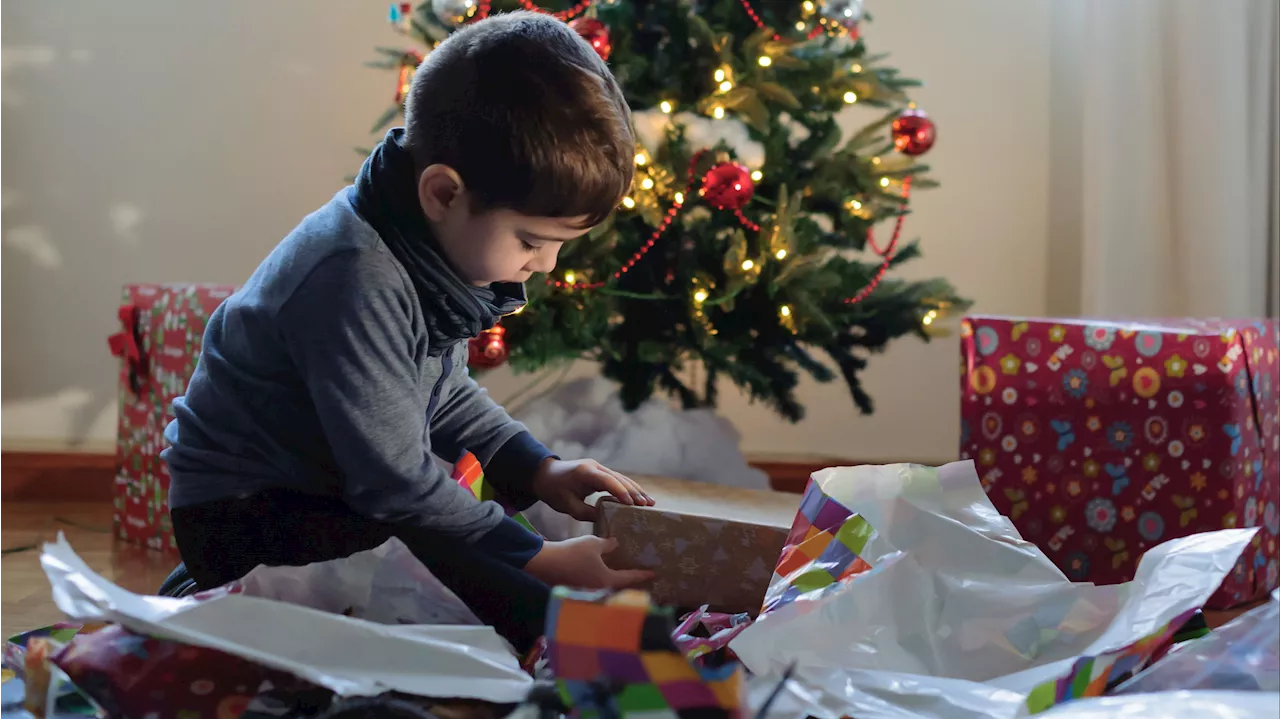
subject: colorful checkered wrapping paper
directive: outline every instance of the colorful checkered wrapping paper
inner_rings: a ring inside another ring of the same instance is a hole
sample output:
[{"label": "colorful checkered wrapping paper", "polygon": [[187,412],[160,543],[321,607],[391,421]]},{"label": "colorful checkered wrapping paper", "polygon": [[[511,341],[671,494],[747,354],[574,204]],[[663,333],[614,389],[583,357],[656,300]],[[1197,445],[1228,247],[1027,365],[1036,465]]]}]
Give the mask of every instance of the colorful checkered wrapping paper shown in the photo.
[{"label": "colorful checkered wrapping paper", "polygon": [[503,508],[506,515],[536,535],[540,535],[530,522],[519,512],[502,500],[496,493],[491,485],[485,482],[483,469],[477,458],[471,452],[466,452],[454,466],[452,478],[464,487],[470,490],[479,501],[493,501]]},{"label": "colorful checkered wrapping paper", "polygon": [[862,518],[825,494],[817,484],[810,480],[766,594],[762,612],[768,612],[795,601],[802,596],[848,580],[871,569],[871,565],[860,556],[867,544],[875,535],[875,529]]},{"label": "colorful checkered wrapping paper", "polygon": [[677,647],[671,635],[675,624],[671,611],[653,606],[647,594],[633,590],[618,592],[579,592],[556,587],[547,614],[548,663],[566,705],[571,707],[571,716],[587,719],[658,719],[664,717],[687,719],[738,719],[743,703],[743,670],[736,661],[717,667],[693,666]]},{"label": "colorful checkered wrapping paper", "polygon": [[1134,643],[1112,651],[1093,656],[1081,657],[1074,662],[1070,671],[1058,678],[1038,685],[1027,697],[1026,708],[1029,714],[1040,713],[1065,702],[1081,698],[1102,696],[1117,685],[1150,665],[1164,655],[1173,644],[1176,634],[1200,610],[1189,610],[1179,615],[1167,624]]}]

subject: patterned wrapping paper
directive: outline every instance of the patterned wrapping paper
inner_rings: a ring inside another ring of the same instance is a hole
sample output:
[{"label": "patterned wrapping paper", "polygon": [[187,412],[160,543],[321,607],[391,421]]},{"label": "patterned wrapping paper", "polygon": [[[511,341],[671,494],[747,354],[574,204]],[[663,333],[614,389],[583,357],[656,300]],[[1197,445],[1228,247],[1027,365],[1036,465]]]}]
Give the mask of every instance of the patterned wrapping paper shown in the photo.
[{"label": "patterned wrapping paper", "polygon": [[767,612],[795,601],[807,595],[813,598],[828,586],[846,582],[872,568],[861,555],[865,547],[876,535],[874,528],[866,521],[824,493],[812,480],[807,486],[796,518],[767,590],[762,612]]},{"label": "patterned wrapping paper", "polygon": [[1198,610],[1193,609],[1182,613],[1150,634],[1132,643],[1115,650],[1092,656],[1081,657],[1074,662],[1069,671],[1057,679],[1040,684],[1029,693],[1025,706],[1029,714],[1036,714],[1075,699],[1101,696],[1161,658],[1173,644],[1175,634]]},{"label": "patterned wrapping paper", "polygon": [[1107,584],[1129,580],[1142,553],[1165,539],[1228,527],[1265,527],[1208,607],[1225,608],[1261,597],[1280,583],[1277,544],[1280,532],[1280,322],[1186,320],[1125,323],[974,316],[962,324],[962,389],[961,456],[976,459],[983,484],[995,506],[1013,521],[1025,538],[1036,543],[1073,580]]},{"label": "patterned wrapping paper", "polygon": [[773,569],[784,545],[798,498],[792,494],[738,489],[658,478],[639,478],[656,503],[654,507],[629,506],[602,499],[594,534],[618,539],[618,548],[605,559],[615,569],[649,569],[656,574],[649,588],[655,603],[686,610],[708,605],[711,610],[730,614],[759,612]]},{"label": "patterned wrapping paper", "polygon": [[11,636],[6,640],[2,663],[4,668],[14,673],[18,677],[22,677],[26,663],[26,652],[29,645],[33,640],[47,638],[63,644],[68,642],[79,633],[100,629],[104,625],[88,625],[71,622],[59,622],[52,625]]},{"label": "patterned wrapping paper", "polygon": [[172,400],[184,393],[198,359],[205,326],[212,313],[236,288],[222,285],[165,285],[143,284],[126,286],[120,311],[121,332],[110,339],[111,350],[122,357],[120,380],[120,409],[118,424],[114,522],[117,535],[123,540],[155,549],[176,552],[167,506],[169,477],[166,465],[158,457],[164,445],[163,430],[172,418]]},{"label": "patterned wrapping paper", "polygon": [[454,480],[469,490],[480,501],[493,501],[503,508],[505,514],[535,535],[541,536],[531,523],[519,512],[497,495],[492,486],[485,481],[483,469],[478,459],[471,452],[465,452],[461,458],[455,464],[451,475]]},{"label": "patterned wrapping paper", "polygon": [[572,717],[658,719],[664,717],[737,719],[741,711],[744,685],[742,668],[735,661],[719,667],[694,666],[677,647],[673,638],[674,620],[670,610],[655,607],[645,593],[631,590],[611,594],[606,592],[579,592],[556,588],[548,608],[547,629],[549,666]]},{"label": "patterned wrapping paper", "polygon": [[261,705],[266,698],[261,696],[268,688],[276,696],[289,698],[289,705],[312,697],[322,706],[328,703],[331,693],[292,676],[219,651],[142,635],[112,624],[94,633],[78,635],[52,660],[78,688],[106,711],[108,716],[135,717],[149,716],[158,719],[234,719],[244,716],[256,702]]}]

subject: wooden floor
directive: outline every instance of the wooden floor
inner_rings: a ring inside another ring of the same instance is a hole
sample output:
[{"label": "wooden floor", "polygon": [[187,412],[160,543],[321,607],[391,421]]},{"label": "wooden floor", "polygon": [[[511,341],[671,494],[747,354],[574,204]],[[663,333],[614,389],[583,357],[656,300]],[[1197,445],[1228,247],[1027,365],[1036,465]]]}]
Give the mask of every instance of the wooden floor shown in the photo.
[{"label": "wooden floor", "polygon": [[78,504],[63,503],[46,504],[6,501],[0,504],[0,548],[7,549],[29,545],[37,545],[35,549],[4,555],[0,562],[0,638],[6,638],[16,633],[48,625],[64,618],[52,601],[50,587],[39,561],[39,545],[56,538],[58,531],[62,531],[75,551],[92,569],[124,588],[139,593],[153,593],[177,563],[176,559],[114,541],[112,533],[112,506],[108,503]]}]

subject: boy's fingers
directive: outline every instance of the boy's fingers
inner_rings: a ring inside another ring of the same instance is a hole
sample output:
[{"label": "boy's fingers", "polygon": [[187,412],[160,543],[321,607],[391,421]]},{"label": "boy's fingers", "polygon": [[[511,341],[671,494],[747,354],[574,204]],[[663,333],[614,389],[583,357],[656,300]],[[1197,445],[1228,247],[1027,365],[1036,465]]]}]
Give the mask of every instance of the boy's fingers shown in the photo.
[{"label": "boy's fingers", "polygon": [[633,495],[630,487],[616,474],[604,467],[600,467],[596,472],[596,486],[599,490],[607,492],[622,504],[633,505],[638,503]]},{"label": "boy's fingers", "polygon": [[626,476],[614,470],[602,466],[601,469],[613,476],[625,487],[632,498],[634,504],[642,506],[652,506],[654,502],[643,490],[638,483]]},{"label": "boy's fingers", "polygon": [[645,570],[614,570],[610,572],[609,583],[611,587],[616,589],[636,587],[650,581],[653,577],[653,572]]}]

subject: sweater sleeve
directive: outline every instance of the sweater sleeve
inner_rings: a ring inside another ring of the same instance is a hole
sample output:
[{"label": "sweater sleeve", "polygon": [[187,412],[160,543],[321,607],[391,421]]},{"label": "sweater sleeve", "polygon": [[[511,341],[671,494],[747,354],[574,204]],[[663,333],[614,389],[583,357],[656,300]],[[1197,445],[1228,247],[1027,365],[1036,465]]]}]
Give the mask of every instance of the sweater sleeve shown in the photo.
[{"label": "sweater sleeve", "polygon": [[344,499],[355,511],[378,520],[432,528],[476,544],[520,566],[537,552],[542,542],[503,516],[499,506],[479,502],[434,462],[425,443],[426,424],[418,367],[414,360],[413,301],[396,269],[360,250],[335,254],[318,264],[280,309],[279,324],[293,361],[313,401],[342,483]]},{"label": "sweater sleeve", "polygon": [[531,480],[543,461],[555,455],[533,437],[523,425],[510,417],[505,409],[492,400],[485,389],[479,386],[465,368],[454,373],[441,404],[431,422],[431,440],[446,458],[461,456],[463,451],[471,451],[484,467],[486,479],[503,498],[517,509],[526,509],[537,500],[531,489]]}]

